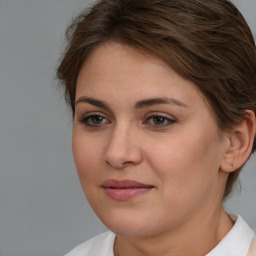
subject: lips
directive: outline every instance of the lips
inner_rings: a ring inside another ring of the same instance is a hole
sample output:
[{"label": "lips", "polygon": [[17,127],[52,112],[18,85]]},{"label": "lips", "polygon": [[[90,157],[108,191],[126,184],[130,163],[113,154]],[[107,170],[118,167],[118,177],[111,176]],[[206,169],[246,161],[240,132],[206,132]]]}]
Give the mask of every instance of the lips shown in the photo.
[{"label": "lips", "polygon": [[147,192],[148,192],[154,188],[154,186],[146,184],[131,180],[116,180],[112,179],[104,182],[102,185],[106,193],[110,198],[114,200],[121,201],[131,200],[131,199]]}]

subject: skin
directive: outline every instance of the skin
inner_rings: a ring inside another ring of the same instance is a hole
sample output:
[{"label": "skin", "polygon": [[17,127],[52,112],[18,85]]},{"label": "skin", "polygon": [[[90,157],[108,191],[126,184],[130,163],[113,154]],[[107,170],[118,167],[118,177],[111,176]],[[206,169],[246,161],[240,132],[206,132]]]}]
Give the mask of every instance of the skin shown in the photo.
[{"label": "skin", "polygon": [[[222,197],[230,166],[223,171],[220,166],[227,166],[227,154],[231,145],[230,136],[220,131],[217,126],[214,114],[204,97],[192,82],[183,78],[158,58],[141,53],[127,46],[112,42],[108,42],[95,50],[85,62],[80,71],[77,82],[76,101],[73,135],[73,152],[76,166],[83,190],[90,204],[103,223],[117,234],[114,251],[116,256],[138,255],[189,255],[204,255],[214,248],[233,226],[232,222],[222,207]],[[126,201],[119,201],[111,199],[102,187],[102,183],[109,179],[129,179],[154,186],[150,191]],[[137,103],[152,98],[172,99],[169,103],[139,104]],[[164,118],[153,118],[152,114],[157,115]]]}]

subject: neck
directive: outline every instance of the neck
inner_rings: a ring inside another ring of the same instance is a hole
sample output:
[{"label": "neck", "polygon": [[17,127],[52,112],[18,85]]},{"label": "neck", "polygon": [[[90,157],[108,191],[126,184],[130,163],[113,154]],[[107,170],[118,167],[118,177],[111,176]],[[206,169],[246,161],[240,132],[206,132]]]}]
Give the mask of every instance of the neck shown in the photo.
[{"label": "neck", "polygon": [[211,251],[223,238],[228,233],[234,224],[222,207],[221,207],[210,215],[208,211],[191,219],[181,227],[152,236],[144,237],[128,237],[117,235],[114,248],[115,256],[146,256],[156,255],[169,256],[187,256],[189,251],[189,256],[199,256],[204,255]]}]

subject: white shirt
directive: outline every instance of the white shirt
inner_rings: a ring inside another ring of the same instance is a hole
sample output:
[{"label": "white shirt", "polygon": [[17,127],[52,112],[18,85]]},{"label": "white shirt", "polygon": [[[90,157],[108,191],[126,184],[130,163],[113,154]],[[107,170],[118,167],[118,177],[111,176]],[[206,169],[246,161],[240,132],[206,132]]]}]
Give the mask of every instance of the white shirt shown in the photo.
[{"label": "white shirt", "polygon": [[[236,222],[232,228],[229,232],[212,251],[211,251],[205,256],[256,256],[256,238],[253,231],[241,217],[231,214],[230,217]],[[75,248],[64,256],[114,256],[113,249],[115,239],[116,235],[110,231],[109,231],[94,237],[82,244]]]}]

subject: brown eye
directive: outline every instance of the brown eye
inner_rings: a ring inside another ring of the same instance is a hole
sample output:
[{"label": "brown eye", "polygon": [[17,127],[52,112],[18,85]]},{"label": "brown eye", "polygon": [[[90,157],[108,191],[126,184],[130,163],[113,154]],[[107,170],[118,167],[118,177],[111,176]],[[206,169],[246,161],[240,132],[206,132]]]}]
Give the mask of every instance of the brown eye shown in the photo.
[{"label": "brown eye", "polygon": [[147,124],[152,125],[150,126],[161,127],[165,127],[170,125],[176,122],[176,120],[174,119],[172,119],[168,117],[160,115],[153,115],[149,117],[148,117],[145,122]]},{"label": "brown eye", "polygon": [[102,123],[104,119],[102,116],[100,116],[94,115],[96,116],[92,116],[91,119],[91,123],[96,124],[96,125]]},{"label": "brown eye", "polygon": [[88,115],[79,120],[82,123],[88,126],[100,126],[110,122],[108,119],[100,115],[96,114],[91,114],[93,115]]},{"label": "brown eye", "polygon": [[161,125],[165,124],[167,120],[166,119],[166,118],[160,116],[156,116],[152,118],[152,123],[154,123],[156,125]]}]

